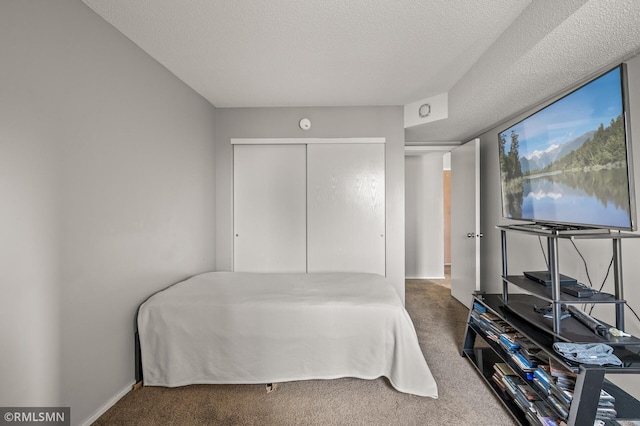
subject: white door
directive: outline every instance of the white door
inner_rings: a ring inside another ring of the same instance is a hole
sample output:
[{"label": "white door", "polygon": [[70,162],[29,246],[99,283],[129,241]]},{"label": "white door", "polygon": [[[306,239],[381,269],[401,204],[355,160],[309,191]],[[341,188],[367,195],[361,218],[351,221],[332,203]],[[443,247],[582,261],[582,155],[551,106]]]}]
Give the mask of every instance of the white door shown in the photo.
[{"label": "white door", "polygon": [[308,227],[307,231],[308,245],[308,272],[367,272],[385,275],[385,148],[384,144],[308,144]]},{"label": "white door", "polygon": [[479,197],[480,179],[479,148],[479,139],[475,139],[451,151],[451,291],[451,295],[468,307],[471,306],[473,292],[480,289],[480,219]]},{"label": "white door", "polygon": [[244,272],[306,272],[306,145],[234,145],[234,270]]}]

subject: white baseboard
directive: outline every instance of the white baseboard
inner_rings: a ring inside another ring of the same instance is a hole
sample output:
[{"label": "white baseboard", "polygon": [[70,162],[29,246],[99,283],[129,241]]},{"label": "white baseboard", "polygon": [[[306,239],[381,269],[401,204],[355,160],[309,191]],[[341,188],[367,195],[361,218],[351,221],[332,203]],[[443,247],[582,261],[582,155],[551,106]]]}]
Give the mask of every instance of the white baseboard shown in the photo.
[{"label": "white baseboard", "polygon": [[405,277],[405,279],[420,279],[433,280],[444,279],[447,277],[443,276],[432,276],[428,277]]},{"label": "white baseboard", "polygon": [[83,426],[89,426],[94,422],[110,408],[114,405],[129,392],[132,390],[136,382],[134,380],[128,384],[123,388],[119,391],[106,402],[92,415],[86,419],[80,424]]}]

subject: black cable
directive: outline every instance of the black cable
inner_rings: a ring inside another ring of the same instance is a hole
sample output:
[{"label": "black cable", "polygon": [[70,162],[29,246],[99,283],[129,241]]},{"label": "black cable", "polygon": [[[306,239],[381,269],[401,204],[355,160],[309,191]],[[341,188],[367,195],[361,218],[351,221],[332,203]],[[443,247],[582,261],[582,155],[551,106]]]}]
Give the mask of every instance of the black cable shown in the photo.
[{"label": "black cable", "polygon": [[[592,281],[588,270],[588,266],[586,260],[576,245],[573,239],[570,239],[571,243],[582,260],[585,268],[585,270],[590,287],[593,288]],[[602,291],[606,282],[611,271],[614,259],[614,257],[612,254],[611,260],[607,269],[607,272],[598,290],[598,293]],[[548,269],[549,269],[549,265],[545,250],[540,236],[538,236],[539,242],[544,259]],[[640,317],[630,305],[625,300],[624,304],[629,308],[636,318],[640,321]],[[591,303],[591,307],[589,311],[589,316],[596,305]],[[586,304],[583,305],[583,310],[586,310]]]},{"label": "black cable", "polygon": [[[592,287],[591,282],[589,275],[587,264],[585,259],[573,240],[570,240],[579,255],[582,259],[585,266],[585,270],[591,287]],[[611,260],[608,267],[607,272],[598,290],[600,292],[601,292],[609,275],[614,261],[614,257],[612,256]],[[636,318],[640,321],[640,317],[630,305],[625,300],[624,304],[629,308]],[[592,304],[588,314],[590,315],[596,304]]]},{"label": "black cable", "polygon": [[545,250],[540,236],[538,236],[538,238],[540,246],[545,262],[545,263],[547,267],[547,271],[549,268],[549,263],[547,259]]},{"label": "black cable", "polygon": [[[571,243],[582,260],[584,264],[585,270],[589,283],[589,287],[593,288],[592,280],[591,280],[586,260],[578,248],[573,239],[570,239]],[[614,261],[613,254],[605,276],[597,292],[601,292],[603,288],[610,273],[611,268]],[[591,304],[591,307],[589,311],[590,316],[596,304]],[[586,310],[586,304],[583,305],[583,310]]]},{"label": "black cable", "polygon": [[[601,292],[603,289],[607,279],[608,279],[609,274],[610,274],[614,259],[613,255],[612,254],[611,260],[608,267],[607,272],[597,292]],[[596,304],[592,304],[590,309],[589,312],[589,316],[593,310]]]},{"label": "black cable", "polygon": [[633,308],[628,304],[629,303],[625,301],[625,304],[631,311],[638,320],[639,322],[640,320],[640,318]]},{"label": "black cable", "polygon": [[614,259],[613,254],[607,270],[607,274],[606,274],[602,283],[598,291],[602,291],[602,290],[609,275],[613,264]]},{"label": "black cable", "polygon": [[577,252],[581,258],[584,264],[585,270],[589,284],[590,287],[593,287],[592,282],[588,269],[587,263],[584,257],[576,245],[573,239],[570,239],[571,242]]},{"label": "black cable", "polygon": [[[588,266],[586,260],[576,245],[573,239],[570,239],[571,242],[576,251],[582,260],[584,265],[587,278],[589,282],[589,287],[593,288],[592,279],[591,281],[590,275],[588,270]],[[582,311],[586,311],[587,304],[586,303],[582,305]],[[595,305],[593,303],[592,305],[588,315],[590,315]],[[604,286],[604,281],[603,284]]]}]

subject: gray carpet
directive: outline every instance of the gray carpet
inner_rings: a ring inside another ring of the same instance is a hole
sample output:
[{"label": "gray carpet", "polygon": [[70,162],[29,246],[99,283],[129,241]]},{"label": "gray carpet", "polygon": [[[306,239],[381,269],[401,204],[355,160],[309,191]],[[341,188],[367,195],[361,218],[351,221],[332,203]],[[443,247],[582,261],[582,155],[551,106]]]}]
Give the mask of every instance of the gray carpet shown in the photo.
[{"label": "gray carpet", "polygon": [[404,394],[394,390],[386,379],[368,380],[353,379],[321,380],[279,383],[273,391],[268,393],[264,385],[197,385],[175,388],[144,387],[129,393],[93,424],[98,425],[366,425],[511,425],[515,424],[466,359],[459,354],[468,312],[466,308],[450,296],[448,281],[406,280],[406,307],[414,322],[425,358],[438,384],[439,400]]}]

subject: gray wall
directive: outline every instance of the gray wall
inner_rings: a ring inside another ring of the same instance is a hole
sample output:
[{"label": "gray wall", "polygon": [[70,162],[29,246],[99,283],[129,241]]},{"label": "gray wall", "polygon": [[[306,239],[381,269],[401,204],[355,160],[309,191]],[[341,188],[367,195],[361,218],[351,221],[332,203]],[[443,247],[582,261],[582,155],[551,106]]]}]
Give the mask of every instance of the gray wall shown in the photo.
[{"label": "gray wall", "polygon": [[133,344],[134,316],[138,304],[152,292],[193,274],[213,269],[215,254],[214,108],[78,0],[3,1],[0,23],[0,249],[0,401],[2,406],[71,406],[72,425],[85,421],[134,379]]},{"label": "gray wall", "polygon": [[443,181],[443,152],[436,152],[422,155],[409,155],[405,157],[405,274],[406,278],[444,278],[444,204]]},{"label": "gray wall", "polygon": [[[501,217],[501,206],[498,161],[498,133],[528,115],[532,110],[481,135],[481,227],[485,236],[481,241],[482,270],[481,275],[482,289],[488,292],[501,292],[501,255],[500,232],[494,228],[496,224],[507,223]],[[543,269],[546,267],[537,238],[520,235],[508,234],[508,268],[511,273],[517,273],[524,270]],[[640,239],[622,241],[624,292],[624,296],[633,309],[640,314],[640,287],[637,282],[637,278],[640,274]],[[631,130],[633,141],[635,180],[636,189],[640,189],[640,56],[628,62],[630,92]],[[611,259],[611,241],[589,241],[581,240],[576,243],[588,263],[589,273],[595,286],[599,286],[606,275],[606,271]],[[560,242],[559,261],[562,273],[575,277],[582,282],[588,282],[583,262],[571,244],[564,240]],[[640,398],[640,388],[638,384],[638,376],[620,376],[607,377],[622,384],[627,391]],[[615,323],[614,311],[611,306],[602,305],[595,308],[591,314],[610,323]],[[626,312],[626,330],[636,336],[640,336],[640,323],[627,307]],[[604,291],[613,292],[613,273],[611,273],[604,287]]]},{"label": "gray wall", "polygon": [[[404,301],[404,142],[403,111],[402,107],[311,107],[307,108],[234,108],[216,109],[216,270],[231,270],[233,249],[232,230],[232,149],[229,139],[234,138],[377,137],[386,137],[386,259],[387,273]],[[303,131],[298,127],[299,120],[306,116],[313,122],[310,131]]]}]

